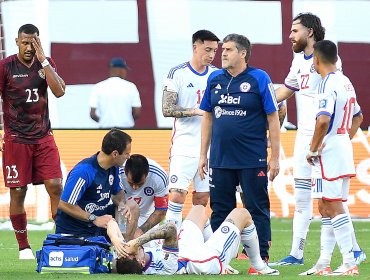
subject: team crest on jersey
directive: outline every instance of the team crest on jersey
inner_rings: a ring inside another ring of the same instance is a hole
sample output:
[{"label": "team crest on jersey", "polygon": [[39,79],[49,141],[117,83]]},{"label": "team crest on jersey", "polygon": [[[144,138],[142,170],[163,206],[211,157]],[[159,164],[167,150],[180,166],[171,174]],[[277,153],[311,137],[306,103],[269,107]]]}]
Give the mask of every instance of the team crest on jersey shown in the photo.
[{"label": "team crest on jersey", "polygon": [[176,183],[178,179],[179,178],[175,175],[172,175],[170,179],[171,184],[172,183]]},{"label": "team crest on jersey", "polygon": [[227,234],[230,230],[231,229],[227,226],[223,226],[221,229],[221,232]]},{"label": "team crest on jersey", "polygon": [[217,118],[221,117],[222,113],[222,110],[220,106],[216,106],[214,109],[216,119]]},{"label": "team crest on jersey", "polygon": [[39,76],[43,79],[45,79],[45,70],[44,69],[40,69],[38,72]]},{"label": "team crest on jersey", "polygon": [[114,176],[111,174],[110,173],[109,177],[108,181],[109,179],[109,184],[112,185],[113,185],[114,180]]},{"label": "team crest on jersey", "polygon": [[312,64],[310,70],[311,74],[312,73],[316,72],[314,65],[315,64]]},{"label": "team crest on jersey", "polygon": [[249,83],[245,82],[243,82],[240,86],[241,93],[242,92],[248,92],[250,90],[251,86]]},{"label": "team crest on jersey", "polygon": [[144,194],[148,196],[152,196],[154,193],[154,191],[152,187],[145,187],[144,190]]},{"label": "team crest on jersey", "polygon": [[322,108],[326,108],[327,104],[327,100],[326,99],[322,99],[321,101],[320,99],[319,106],[320,110]]}]

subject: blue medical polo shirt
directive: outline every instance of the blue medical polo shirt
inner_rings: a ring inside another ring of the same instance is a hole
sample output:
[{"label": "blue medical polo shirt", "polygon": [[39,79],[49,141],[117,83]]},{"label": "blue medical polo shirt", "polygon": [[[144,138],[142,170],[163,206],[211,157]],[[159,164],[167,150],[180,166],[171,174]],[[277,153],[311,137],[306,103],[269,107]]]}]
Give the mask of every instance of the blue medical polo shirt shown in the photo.
[{"label": "blue medical polo shirt", "polygon": [[267,115],[277,111],[277,106],[276,99],[271,80],[267,73],[262,70],[248,66],[247,69],[234,78],[226,70],[221,69],[214,72],[209,76],[206,89],[200,107],[204,111],[211,112],[213,121],[210,151],[210,167],[215,168],[222,168],[237,169],[263,167],[267,166]]},{"label": "blue medical polo shirt", "polygon": [[[62,201],[69,203],[73,205],[77,205],[84,210],[97,216],[101,216],[108,213],[108,208],[112,206],[111,195],[115,195],[122,190],[118,175],[118,167],[112,167],[107,170],[100,167],[97,160],[97,155],[92,156],[92,157],[85,159],[80,162],[72,169],[67,178],[61,198]],[[79,235],[98,235],[100,230],[94,225],[76,219],[59,210],[58,209],[56,225],[56,233],[69,233]]]}]

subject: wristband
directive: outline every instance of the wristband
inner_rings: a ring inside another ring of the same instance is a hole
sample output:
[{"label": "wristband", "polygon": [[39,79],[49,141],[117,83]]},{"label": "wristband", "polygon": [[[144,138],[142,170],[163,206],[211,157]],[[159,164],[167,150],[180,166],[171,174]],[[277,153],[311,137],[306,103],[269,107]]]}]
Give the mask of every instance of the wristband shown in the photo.
[{"label": "wristband", "polygon": [[51,64],[49,62],[46,58],[42,63],[41,61],[41,64],[43,68]]},{"label": "wristband", "polygon": [[309,150],[308,155],[311,157],[315,157],[319,155],[319,152],[317,151],[314,152],[310,151]]}]

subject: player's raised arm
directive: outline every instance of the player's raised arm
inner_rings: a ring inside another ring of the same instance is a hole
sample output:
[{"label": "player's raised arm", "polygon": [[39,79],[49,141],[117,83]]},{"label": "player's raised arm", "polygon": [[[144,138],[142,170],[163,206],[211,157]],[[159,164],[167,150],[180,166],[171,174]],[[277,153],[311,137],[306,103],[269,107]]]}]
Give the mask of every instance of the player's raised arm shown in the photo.
[{"label": "player's raised arm", "polygon": [[175,224],[169,222],[162,225],[158,227],[152,229],[140,236],[128,242],[124,245],[125,249],[124,258],[131,254],[135,254],[140,246],[142,246],[150,241],[158,239],[164,239],[163,246],[173,248],[178,248],[177,232],[177,228]]},{"label": "player's raised arm", "polygon": [[35,36],[32,40],[32,44],[35,49],[37,58],[40,62],[45,72],[46,79],[49,87],[53,93],[56,97],[60,97],[64,95],[65,91],[65,83],[61,77],[57,74],[55,70],[52,66],[49,61],[46,57],[43,50],[39,36]]}]

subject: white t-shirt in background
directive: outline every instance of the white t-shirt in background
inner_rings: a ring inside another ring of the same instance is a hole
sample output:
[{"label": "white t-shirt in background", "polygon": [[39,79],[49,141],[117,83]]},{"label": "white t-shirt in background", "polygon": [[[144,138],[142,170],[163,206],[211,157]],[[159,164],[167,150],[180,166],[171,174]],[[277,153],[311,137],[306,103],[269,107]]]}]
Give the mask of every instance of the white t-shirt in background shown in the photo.
[{"label": "white t-shirt in background", "polygon": [[93,88],[90,98],[89,104],[91,108],[96,108],[99,118],[99,128],[110,128],[114,127],[121,128],[126,128],[133,127],[135,123],[132,114],[132,107],[141,107],[141,99],[137,88],[135,84],[118,77],[111,77],[96,84]]}]

